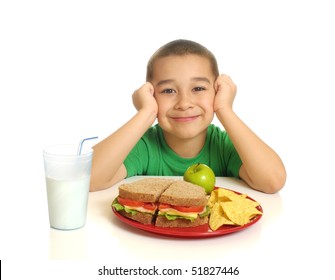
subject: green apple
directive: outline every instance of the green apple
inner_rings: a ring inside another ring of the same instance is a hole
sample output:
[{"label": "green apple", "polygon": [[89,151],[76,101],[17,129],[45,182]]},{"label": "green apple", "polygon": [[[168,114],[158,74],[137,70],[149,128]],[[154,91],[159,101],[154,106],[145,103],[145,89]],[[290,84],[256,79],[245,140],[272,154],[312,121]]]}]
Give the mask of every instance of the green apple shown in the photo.
[{"label": "green apple", "polygon": [[210,194],[213,189],[214,189],[216,180],[215,175],[213,171],[210,167],[206,165],[201,163],[197,163],[190,166],[185,172],[183,177],[185,181],[198,185],[204,188],[207,194]]}]

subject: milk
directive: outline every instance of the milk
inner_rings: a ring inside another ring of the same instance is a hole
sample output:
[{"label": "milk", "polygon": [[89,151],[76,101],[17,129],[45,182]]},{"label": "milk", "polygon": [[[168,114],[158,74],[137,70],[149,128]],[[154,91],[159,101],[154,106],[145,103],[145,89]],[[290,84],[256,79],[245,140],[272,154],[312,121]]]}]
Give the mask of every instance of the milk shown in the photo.
[{"label": "milk", "polygon": [[67,180],[57,180],[46,176],[47,194],[50,226],[53,228],[66,230],[79,228],[85,226],[87,211],[87,204],[90,180],[90,176],[84,175],[77,179]]}]

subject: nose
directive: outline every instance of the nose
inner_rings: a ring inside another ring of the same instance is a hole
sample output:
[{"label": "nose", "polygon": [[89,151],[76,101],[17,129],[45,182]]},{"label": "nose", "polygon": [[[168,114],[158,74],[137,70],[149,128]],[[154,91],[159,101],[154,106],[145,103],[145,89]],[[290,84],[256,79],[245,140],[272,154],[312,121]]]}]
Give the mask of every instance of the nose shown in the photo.
[{"label": "nose", "polygon": [[179,92],[179,94],[177,96],[177,101],[175,105],[175,109],[180,110],[186,110],[190,108],[193,108],[194,104],[193,105],[192,95],[188,93],[184,92]]}]

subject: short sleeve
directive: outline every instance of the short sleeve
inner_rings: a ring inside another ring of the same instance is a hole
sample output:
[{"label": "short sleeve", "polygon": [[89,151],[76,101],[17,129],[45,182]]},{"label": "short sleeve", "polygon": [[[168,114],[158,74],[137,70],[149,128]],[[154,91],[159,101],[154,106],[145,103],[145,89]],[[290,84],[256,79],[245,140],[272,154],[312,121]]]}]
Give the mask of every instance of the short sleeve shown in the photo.
[{"label": "short sleeve", "polygon": [[141,175],[145,174],[145,171],[148,164],[148,151],[147,146],[144,139],[140,139],[138,142],[128,155],[124,162],[127,172],[127,177],[133,177],[131,176]]},{"label": "short sleeve", "polygon": [[216,169],[218,176],[236,177],[239,178],[239,172],[242,162],[231,140],[226,132],[220,128],[213,125],[210,125],[208,134],[209,140],[209,145],[210,161],[212,166]]},{"label": "short sleeve", "polygon": [[228,135],[226,133],[226,136],[224,140],[224,159],[226,163],[226,172],[227,176],[233,176],[237,178],[239,178],[239,171],[242,164],[242,161]]}]

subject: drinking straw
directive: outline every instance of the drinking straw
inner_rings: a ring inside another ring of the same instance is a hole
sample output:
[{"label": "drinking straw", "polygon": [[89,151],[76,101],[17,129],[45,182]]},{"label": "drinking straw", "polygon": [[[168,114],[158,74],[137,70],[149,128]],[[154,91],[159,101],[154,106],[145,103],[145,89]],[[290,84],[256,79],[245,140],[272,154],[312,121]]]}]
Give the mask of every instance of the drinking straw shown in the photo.
[{"label": "drinking straw", "polygon": [[78,148],[77,155],[81,155],[82,148],[83,144],[86,140],[90,140],[98,138],[98,136],[94,136],[96,137],[91,137],[82,139],[79,144]]}]

